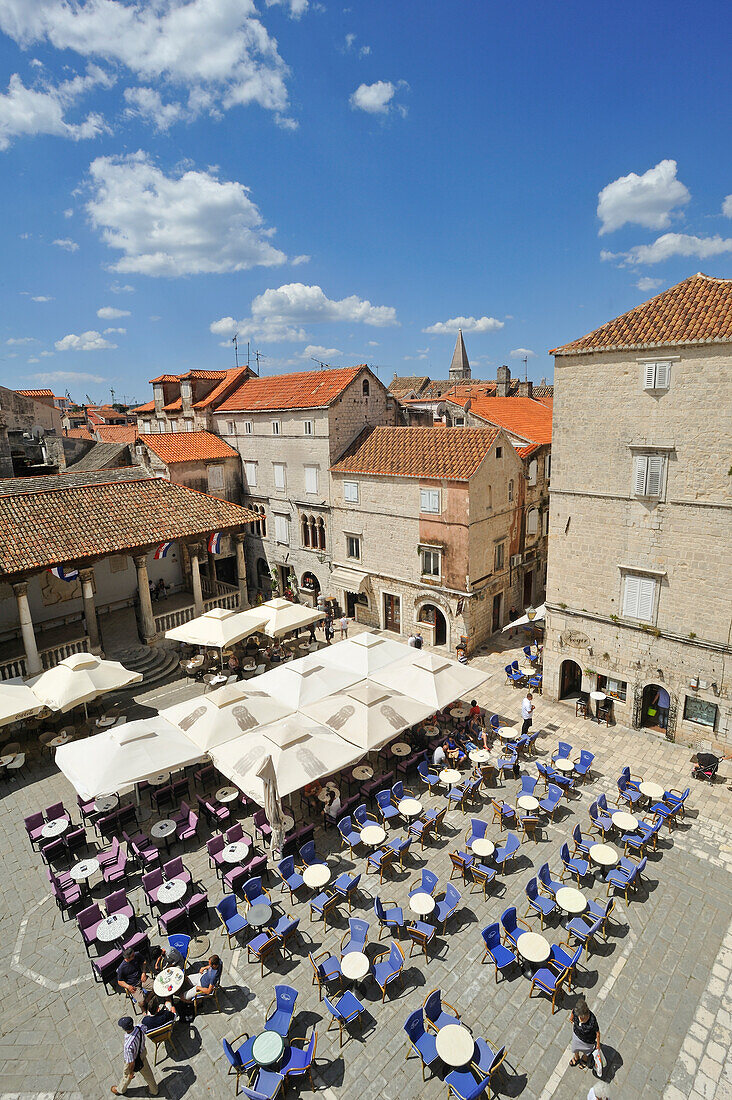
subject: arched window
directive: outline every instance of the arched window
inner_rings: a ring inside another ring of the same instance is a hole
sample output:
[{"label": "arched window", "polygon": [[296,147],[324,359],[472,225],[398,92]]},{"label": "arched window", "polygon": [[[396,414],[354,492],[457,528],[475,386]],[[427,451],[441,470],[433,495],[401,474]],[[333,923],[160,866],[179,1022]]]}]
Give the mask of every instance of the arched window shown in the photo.
[{"label": "arched window", "polygon": [[304,547],[310,547],[310,530],[307,516],[302,516],[302,542]]},{"label": "arched window", "polygon": [[514,482],[511,478],[508,483],[508,502],[512,502],[514,498]]},{"label": "arched window", "polygon": [[369,379],[365,378],[362,383],[362,393],[364,397],[368,397],[370,394],[370,384]]},{"label": "arched window", "polygon": [[254,525],[256,533],[260,538],[265,538],[267,534],[266,525],[266,516],[264,507],[260,505],[259,506],[255,505],[254,510],[260,517]]},{"label": "arched window", "polygon": [[317,545],[320,550],[325,550],[326,546],[325,541],[325,527],[323,518],[319,518],[317,522]]}]

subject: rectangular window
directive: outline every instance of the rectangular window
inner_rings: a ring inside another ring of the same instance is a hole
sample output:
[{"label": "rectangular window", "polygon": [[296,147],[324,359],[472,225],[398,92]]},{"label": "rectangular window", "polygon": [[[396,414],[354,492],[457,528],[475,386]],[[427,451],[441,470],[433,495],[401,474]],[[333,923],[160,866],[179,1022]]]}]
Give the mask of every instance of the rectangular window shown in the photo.
[{"label": "rectangular window", "polygon": [[692,696],[686,696],[684,706],[684,719],[707,727],[711,729],[716,729],[718,707],[714,704]]},{"label": "rectangular window", "polygon": [[624,581],[622,612],[624,617],[636,619],[642,622],[649,622],[653,621],[657,583],[655,578],[647,577],[634,574],[627,574]]},{"label": "rectangular window", "polygon": [[440,503],[440,491],[432,489],[420,489],[420,511],[423,513],[440,514],[441,510]]},{"label": "rectangular window", "polygon": [[498,446],[500,447],[496,447],[496,458],[501,460],[502,456],[502,447]]},{"label": "rectangular window", "polygon": [[274,517],[275,521],[275,539],[277,543],[288,545],[290,541],[289,534],[289,516],[275,513]]},{"label": "rectangular window", "polygon": [[223,465],[209,465],[207,469],[208,477],[208,485],[209,491],[216,491],[223,490],[224,486],[224,469]]},{"label": "rectangular window", "polygon": [[277,420],[274,420],[271,422],[272,432],[273,435],[278,436],[281,434],[281,421]]},{"label": "rectangular window", "polygon": [[537,485],[538,469],[538,462],[534,459],[529,463],[528,476],[528,483],[531,487]]},{"label": "rectangular window", "polygon": [[422,571],[422,575],[427,577],[440,578],[441,574],[441,554],[439,550],[421,549]]},{"label": "rectangular window", "polygon": [[500,571],[504,566],[504,554],[505,544],[502,542],[495,545],[494,552],[494,571]]},{"label": "rectangular window", "polygon": [[551,456],[552,455],[548,454],[545,459],[545,478],[547,485],[550,481],[551,471]]},{"label": "rectangular window", "polygon": [[150,434],[151,429],[151,425],[150,421],[142,421],[142,430],[143,434]]},{"label": "rectangular window", "polygon": [[304,432],[305,436],[310,436],[314,435],[314,422],[311,420],[306,420],[303,422]]},{"label": "rectangular window", "polygon": [[256,487],[257,483],[257,462],[245,462],[244,466],[245,468],[245,474],[247,485],[250,487]]},{"label": "rectangular window", "polygon": [[514,482],[511,478],[508,483],[508,503],[513,502],[514,496]]},{"label": "rectangular window", "polygon": [[285,464],[281,463],[273,463],[273,475],[275,488],[278,490],[284,491],[286,486],[286,478],[285,474],[286,468]]},{"label": "rectangular window", "polygon": [[189,418],[184,420],[184,431],[194,431],[194,420]]},{"label": "rectangular window", "polygon": [[549,510],[547,509],[543,514],[543,534],[548,537],[549,529]]},{"label": "rectangular window", "polygon": [[235,422],[231,421],[226,421],[226,430],[227,434],[232,436],[236,434],[236,427]]},{"label": "rectangular window", "polygon": [[359,486],[357,482],[349,481],[344,481],[343,485],[344,495],[344,499],[346,502],[357,503],[359,502]]},{"label": "rectangular window", "polygon": [[648,362],[643,364],[644,378],[644,390],[664,390],[669,389],[671,362]]},{"label": "rectangular window", "polygon": [[634,461],[634,495],[638,497],[660,499],[663,494],[666,456],[654,454],[636,455]]},{"label": "rectangular window", "polygon": [[527,535],[536,535],[538,532],[538,526],[539,512],[537,508],[531,508],[527,514],[526,521],[526,531]]},{"label": "rectangular window", "polygon": [[346,535],[346,555],[349,559],[356,560],[360,560],[360,538],[356,536]]},{"label": "rectangular window", "polygon": [[244,422],[244,433],[248,435],[253,434],[253,423],[250,419]]},{"label": "rectangular window", "polygon": [[598,675],[597,682],[598,690],[604,691],[608,696],[619,701],[625,702],[627,694],[627,682],[618,680],[602,675]]},{"label": "rectangular window", "polygon": [[318,468],[314,466],[305,466],[305,491],[309,494],[318,494]]}]

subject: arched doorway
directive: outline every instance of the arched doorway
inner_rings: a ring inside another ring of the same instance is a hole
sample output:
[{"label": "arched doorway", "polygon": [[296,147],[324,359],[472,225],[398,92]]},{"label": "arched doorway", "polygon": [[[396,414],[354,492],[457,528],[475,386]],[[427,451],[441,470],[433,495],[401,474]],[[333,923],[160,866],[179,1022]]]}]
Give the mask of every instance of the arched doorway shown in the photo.
[{"label": "arched doorway", "polygon": [[316,597],[320,591],[321,587],[317,577],[312,572],[308,571],[303,573],[301,583],[301,588],[306,591],[314,594]]},{"label": "arched doorway", "polygon": [[661,685],[652,683],[645,686],[642,694],[640,723],[641,727],[657,730],[665,733],[668,725],[670,698],[667,690]]},{"label": "arched doorway", "polygon": [[439,608],[432,604],[425,604],[419,609],[418,621],[430,624],[434,627],[434,646],[446,645],[447,641],[447,623],[444,614]]},{"label": "arched doorway", "polygon": [[579,694],[581,690],[582,676],[582,671],[579,665],[574,661],[569,659],[562,662],[560,674],[560,685],[559,698],[564,699]]}]

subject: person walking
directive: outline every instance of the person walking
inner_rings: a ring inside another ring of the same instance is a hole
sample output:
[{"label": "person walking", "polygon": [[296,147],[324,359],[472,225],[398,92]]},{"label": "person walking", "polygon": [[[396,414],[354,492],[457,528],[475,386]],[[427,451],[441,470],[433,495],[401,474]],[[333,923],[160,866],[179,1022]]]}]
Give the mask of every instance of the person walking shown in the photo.
[{"label": "person walking", "polygon": [[122,1077],[118,1085],[111,1087],[111,1092],[116,1095],[125,1095],[136,1072],[141,1072],[150,1094],[155,1097],[159,1094],[156,1079],[148,1061],[145,1049],[145,1035],[143,1029],[139,1026],[135,1026],[133,1019],[128,1016],[118,1019],[118,1024],[125,1034],[123,1048],[124,1068]]},{"label": "person walking", "polygon": [[325,640],[327,644],[330,644],[334,636],[333,618],[328,614],[324,622],[324,628]]},{"label": "person walking", "polygon": [[522,701],[521,712],[523,721],[521,735],[525,736],[531,729],[535,707],[532,701],[533,697],[530,690]]},{"label": "person walking", "polygon": [[595,1052],[601,1052],[600,1033],[597,1020],[583,997],[579,997],[574,1007],[569,1014],[572,1030],[572,1040],[571,1045],[572,1057],[569,1064],[575,1066],[583,1063],[592,1065]]},{"label": "person walking", "polygon": [[348,634],[349,620],[347,615],[343,615],[340,621],[340,633],[341,639],[347,638]]}]

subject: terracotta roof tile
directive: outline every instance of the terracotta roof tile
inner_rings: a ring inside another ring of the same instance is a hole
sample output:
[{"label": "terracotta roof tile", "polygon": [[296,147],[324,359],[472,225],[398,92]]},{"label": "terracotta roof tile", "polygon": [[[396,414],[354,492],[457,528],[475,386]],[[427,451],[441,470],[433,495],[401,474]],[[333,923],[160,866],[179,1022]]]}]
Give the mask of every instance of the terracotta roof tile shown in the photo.
[{"label": "terracotta roof tile", "polygon": [[163,411],[168,412],[182,411],[182,401],[181,397],[179,397],[163,407]]},{"label": "terracotta roof tile", "polygon": [[[218,405],[238,384],[242,382],[251,374],[247,367],[227,370],[220,383],[206,396],[193,405],[196,410]],[[205,372],[200,372],[194,376],[199,377]]]},{"label": "terracotta roof tile", "polygon": [[551,354],[559,355],[626,348],[633,349],[726,342],[732,342],[732,280],[714,278],[698,273],[579,339],[552,350]]},{"label": "terracotta roof tile", "polygon": [[533,443],[526,446],[515,447],[515,449],[518,455],[523,458],[527,457],[535,451],[539,449],[539,445]]},{"label": "terracotta roof tile", "polygon": [[348,368],[335,368],[318,371],[307,371],[262,378],[252,377],[243,382],[219,407],[217,411],[278,411],[288,409],[322,408],[330,405],[365,367],[364,364]]},{"label": "terracotta roof tile", "polygon": [[173,374],[163,374],[153,379],[149,380],[149,384],[164,383],[174,383],[179,382],[181,376]]},{"label": "terracotta roof tile", "polygon": [[250,510],[159,478],[141,480],[104,482],[56,491],[17,492],[0,498],[0,577],[7,577],[56,565],[79,564],[90,558],[151,547],[163,541],[207,534],[215,530],[228,531],[240,529],[257,518]]},{"label": "terracotta roof tile", "polygon": [[138,433],[137,427],[133,424],[129,425],[100,425],[95,430],[95,434],[99,441],[105,443],[124,443],[128,444],[132,443],[136,440]]},{"label": "terracotta roof tile", "polygon": [[155,410],[155,404],[154,400],[152,400],[136,407],[131,411],[137,414],[152,412]]},{"label": "terracotta roof tile", "polygon": [[31,398],[46,397],[54,397],[53,391],[50,389],[32,389],[28,390],[15,390],[20,395]]},{"label": "terracotta roof tile", "polygon": [[362,473],[423,478],[436,478],[457,481],[467,481],[479,467],[499,433],[497,428],[387,427],[366,428],[331,469],[338,473]]},{"label": "terracotta roof tile", "polygon": [[140,437],[141,441],[167,465],[182,462],[203,461],[238,457],[238,452],[218,436],[206,431],[196,431],[192,432],[177,432],[146,434]]},{"label": "terracotta roof tile", "polygon": [[224,370],[215,370],[193,369],[186,373],[178,376],[179,380],[189,379],[212,380],[223,380],[230,372],[228,369]]},{"label": "terracotta roof tile", "polygon": [[[521,437],[528,441],[540,444],[552,442],[552,409],[542,402],[525,397],[472,396],[470,413]],[[461,404],[451,400],[450,404]]]},{"label": "terracotta roof tile", "polygon": [[88,427],[82,427],[80,428],[70,429],[64,433],[66,437],[70,438],[92,440],[96,439]]}]

